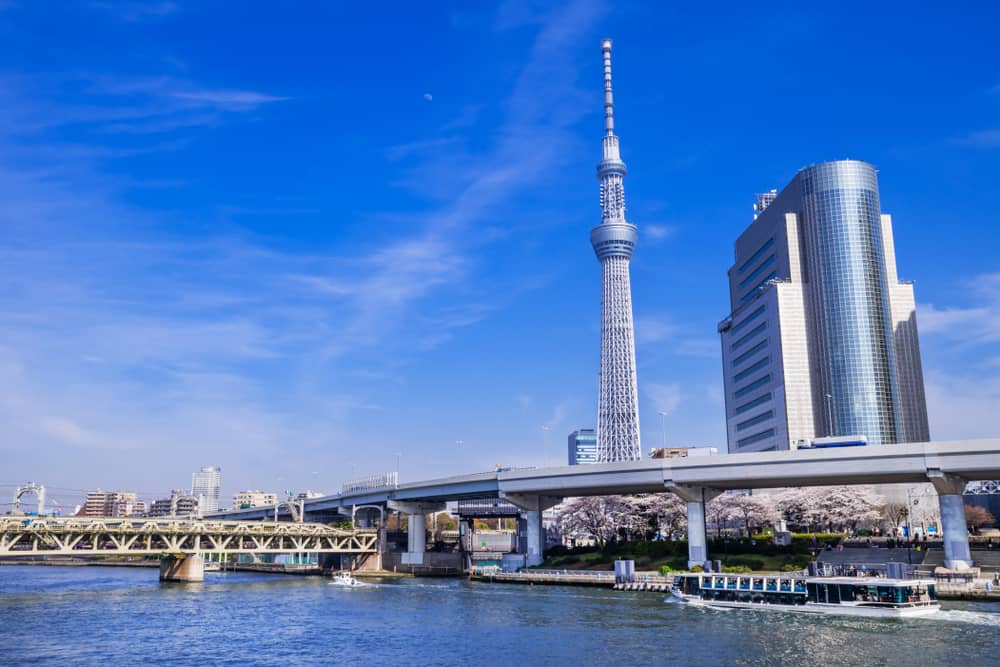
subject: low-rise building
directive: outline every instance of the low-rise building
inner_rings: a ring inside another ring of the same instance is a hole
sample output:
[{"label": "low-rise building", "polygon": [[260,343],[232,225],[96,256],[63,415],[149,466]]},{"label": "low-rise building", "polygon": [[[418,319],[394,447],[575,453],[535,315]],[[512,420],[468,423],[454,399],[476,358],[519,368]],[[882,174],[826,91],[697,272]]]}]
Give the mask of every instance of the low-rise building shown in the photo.
[{"label": "low-rise building", "polygon": [[258,491],[256,490],[251,490],[237,492],[233,497],[234,501],[234,508],[241,509],[273,505],[277,503],[277,494]]},{"label": "low-rise building", "polygon": [[184,494],[182,490],[178,489],[173,489],[169,498],[156,500],[152,502],[148,515],[150,517],[179,517],[197,515],[199,510],[198,499],[188,494]]},{"label": "low-rise building", "polygon": [[135,492],[106,492],[99,489],[87,493],[85,503],[80,512],[83,516],[92,517],[113,517],[117,518],[141,515],[145,512],[145,501],[138,500]]}]

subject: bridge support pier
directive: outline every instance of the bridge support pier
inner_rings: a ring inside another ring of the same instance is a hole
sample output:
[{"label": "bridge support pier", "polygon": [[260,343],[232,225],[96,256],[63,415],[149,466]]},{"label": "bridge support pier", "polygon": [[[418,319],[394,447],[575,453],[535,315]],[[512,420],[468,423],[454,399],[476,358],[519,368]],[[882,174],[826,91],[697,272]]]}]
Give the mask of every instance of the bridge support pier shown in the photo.
[{"label": "bridge support pier", "polygon": [[965,569],[973,566],[969,543],[963,496],[967,481],[963,478],[936,470],[928,470],[928,477],[938,494],[945,553],[945,567],[952,569]]},{"label": "bridge support pier", "polygon": [[160,581],[193,582],[202,582],[204,578],[204,561],[203,556],[178,554],[165,556],[160,562],[160,570],[159,577]]},{"label": "bridge support pier", "polygon": [[668,480],[665,484],[667,490],[674,493],[687,503],[687,510],[688,526],[687,530],[689,557],[687,567],[691,568],[697,565],[707,569],[708,554],[707,547],[707,535],[705,515],[705,503],[720,495],[721,490],[698,486],[678,485]]},{"label": "bridge support pier", "polygon": [[444,503],[407,502],[388,500],[389,508],[408,515],[407,542],[407,551],[402,556],[402,565],[424,565],[426,546],[426,513],[442,511],[447,507]]},{"label": "bridge support pier", "polygon": [[545,539],[546,535],[543,524],[543,512],[561,502],[563,498],[557,497],[526,494],[510,494],[501,492],[499,496],[522,510],[522,519],[525,525],[524,532],[524,544],[519,545],[519,550],[525,554],[525,562],[526,566],[540,565],[544,560]]}]

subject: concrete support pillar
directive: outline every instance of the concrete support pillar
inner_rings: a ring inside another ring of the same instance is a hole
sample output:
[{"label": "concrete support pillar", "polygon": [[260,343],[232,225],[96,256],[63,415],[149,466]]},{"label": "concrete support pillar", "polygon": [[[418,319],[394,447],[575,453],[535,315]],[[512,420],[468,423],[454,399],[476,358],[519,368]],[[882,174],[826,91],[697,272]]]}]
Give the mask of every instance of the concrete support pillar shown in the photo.
[{"label": "concrete support pillar", "polygon": [[408,515],[408,531],[407,551],[402,556],[402,565],[423,565],[425,561],[426,541],[426,525],[425,514],[440,511],[446,508],[446,503],[408,502],[389,500],[388,504],[389,508]]},{"label": "concrete support pillar", "polygon": [[525,562],[526,566],[540,565],[544,560],[546,537],[542,519],[543,512],[561,502],[563,498],[557,497],[522,494],[510,494],[501,492],[500,497],[504,499],[523,510],[522,515],[526,525],[525,536],[525,544],[519,546],[519,550],[525,554]]},{"label": "concrete support pillar", "polygon": [[200,556],[182,555],[171,555],[162,559],[160,563],[160,581],[195,582],[202,582],[204,578],[204,559]]},{"label": "concrete support pillar", "polygon": [[410,514],[408,517],[408,552],[413,553],[423,553],[426,549],[426,519],[424,514]]},{"label": "concrete support pillar", "polygon": [[705,516],[705,503],[718,496],[722,491],[705,487],[678,485],[668,480],[665,485],[668,490],[676,494],[687,503],[687,514],[688,522],[687,531],[689,556],[688,567],[692,568],[697,565],[704,568],[708,560],[706,523]]},{"label": "concrete support pillar", "polygon": [[687,501],[687,510],[688,528],[687,532],[689,556],[688,563],[689,569],[697,565],[704,566],[708,559],[707,542],[707,537],[704,502],[698,501]]},{"label": "concrete support pillar", "polygon": [[542,522],[542,511],[525,511],[527,545],[526,550],[526,565],[531,566],[540,565],[544,559],[545,535],[544,528]]},{"label": "concrete support pillar", "polygon": [[929,470],[928,476],[938,494],[945,553],[945,567],[952,569],[966,569],[973,565],[969,543],[963,496],[967,481],[963,478],[936,470]]}]

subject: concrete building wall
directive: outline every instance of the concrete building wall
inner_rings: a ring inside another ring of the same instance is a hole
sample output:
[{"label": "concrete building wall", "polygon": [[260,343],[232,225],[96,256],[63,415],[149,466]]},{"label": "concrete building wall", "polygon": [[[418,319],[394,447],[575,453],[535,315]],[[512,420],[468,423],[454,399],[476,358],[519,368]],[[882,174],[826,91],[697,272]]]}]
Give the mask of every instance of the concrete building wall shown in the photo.
[{"label": "concrete building wall", "polygon": [[912,283],[898,281],[891,216],[884,213],[881,217],[881,227],[886,259],[886,276],[889,287],[889,295],[895,353],[895,361],[902,427],[902,440],[908,442],[930,441],[930,437],[917,327],[914,289]]}]

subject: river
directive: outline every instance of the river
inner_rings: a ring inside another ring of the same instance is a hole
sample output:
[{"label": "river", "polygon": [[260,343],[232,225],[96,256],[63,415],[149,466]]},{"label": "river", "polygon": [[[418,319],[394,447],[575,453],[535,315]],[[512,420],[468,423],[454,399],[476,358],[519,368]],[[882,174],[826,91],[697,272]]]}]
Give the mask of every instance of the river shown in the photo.
[{"label": "river", "polygon": [[248,573],[207,573],[204,584],[159,583],[155,568],[2,566],[0,570],[0,665],[459,665],[466,667],[581,665],[954,665],[969,667],[1000,664],[1000,604],[946,601],[944,612],[933,618],[902,621],[813,616],[775,611],[717,611],[675,604],[661,594],[616,592],[604,589],[488,584],[446,579],[394,579],[356,590],[332,586],[328,579]]}]

